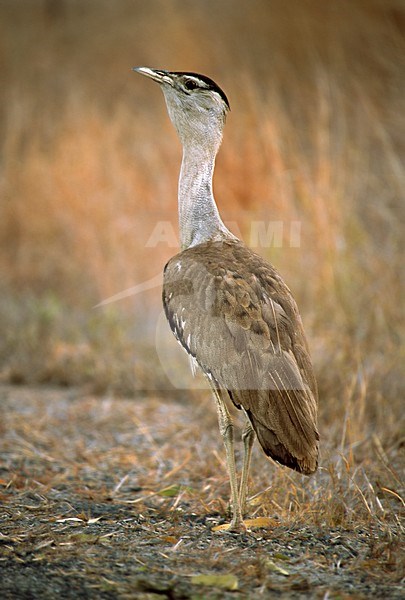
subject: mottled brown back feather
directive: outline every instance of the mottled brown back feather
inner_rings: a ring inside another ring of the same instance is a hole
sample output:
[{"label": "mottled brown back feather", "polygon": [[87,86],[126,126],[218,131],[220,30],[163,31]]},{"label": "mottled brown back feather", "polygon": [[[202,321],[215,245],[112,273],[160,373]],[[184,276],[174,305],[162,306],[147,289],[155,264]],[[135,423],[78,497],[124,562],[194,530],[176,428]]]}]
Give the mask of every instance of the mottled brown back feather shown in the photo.
[{"label": "mottled brown back feather", "polygon": [[171,328],[182,345],[195,359],[212,384],[230,397],[236,406],[245,410],[255,430],[259,441],[265,453],[282,464],[306,474],[316,471],[318,458],[317,405],[317,388],[303,328],[296,304],[289,290],[275,269],[237,240],[211,241],[190,248],[173,257],[165,267],[163,295],[163,303]]}]

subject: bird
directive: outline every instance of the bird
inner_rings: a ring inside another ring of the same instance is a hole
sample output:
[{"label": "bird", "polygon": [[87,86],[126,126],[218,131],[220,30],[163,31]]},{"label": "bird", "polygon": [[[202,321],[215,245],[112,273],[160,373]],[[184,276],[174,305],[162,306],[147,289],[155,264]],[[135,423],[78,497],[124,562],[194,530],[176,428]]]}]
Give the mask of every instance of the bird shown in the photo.
[{"label": "bird", "polygon": [[[164,267],[162,298],[165,314],[174,335],[189,356],[192,364],[202,371],[208,382],[216,404],[220,432],[224,443],[230,484],[231,518],[228,528],[231,532],[244,532],[248,482],[252,448],[256,437],[267,457],[302,474],[309,475],[318,469],[319,437],[317,426],[318,391],[307,341],[296,303],[289,289],[276,269],[263,258],[251,250],[226,227],[221,218],[214,198],[212,182],[216,156],[221,144],[224,126],[230,106],[224,91],[209,77],[193,72],[168,71],[146,67],[133,67],[134,71],[158,83],[164,95],[169,116],[176,130],[183,148],[178,188],[178,212],[181,249]],[[242,434],[244,453],[239,488],[234,451],[234,424],[228,407],[233,405],[244,413],[246,422]]]}]

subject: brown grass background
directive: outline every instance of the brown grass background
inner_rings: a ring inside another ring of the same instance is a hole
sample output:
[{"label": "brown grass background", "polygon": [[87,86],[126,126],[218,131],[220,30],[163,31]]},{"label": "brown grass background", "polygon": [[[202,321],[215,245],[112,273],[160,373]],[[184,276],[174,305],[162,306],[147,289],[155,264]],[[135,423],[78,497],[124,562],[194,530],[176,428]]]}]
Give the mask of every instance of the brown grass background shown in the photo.
[{"label": "brown grass background", "polygon": [[[320,388],[320,428],[332,486],[318,489],[320,503],[338,493],[355,499],[365,513],[379,519],[395,518],[398,508],[404,349],[403,294],[405,9],[400,0],[320,0],[182,1],[6,0],[0,4],[1,133],[0,180],[0,371],[3,382],[84,385],[97,392],[138,396],[140,391],[188,398],[166,376],[155,346],[158,316],[161,310],[159,288],[98,308],[93,307],[107,297],[156,276],[175,249],[166,243],[146,245],[158,221],[172,223],[176,231],[176,189],[181,150],[157,87],[129,71],[135,65],[202,72],[216,79],[232,103],[215,177],[215,192],[224,220],[236,223],[248,245],[252,221],[283,222],[283,247],[254,248],[278,267],[297,299],[310,342]],[[301,247],[291,247],[288,232],[291,221],[301,222]],[[167,351],[179,372],[188,368],[173,342]],[[203,395],[193,390],[193,402]]]}]

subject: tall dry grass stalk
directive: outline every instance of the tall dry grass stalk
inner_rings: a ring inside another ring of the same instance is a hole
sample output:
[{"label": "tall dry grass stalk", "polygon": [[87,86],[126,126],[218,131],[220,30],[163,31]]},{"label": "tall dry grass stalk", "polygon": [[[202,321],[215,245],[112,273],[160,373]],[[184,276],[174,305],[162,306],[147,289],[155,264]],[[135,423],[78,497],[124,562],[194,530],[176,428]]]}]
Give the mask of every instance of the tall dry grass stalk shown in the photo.
[{"label": "tall dry grass stalk", "polygon": [[[366,496],[375,485],[386,487],[387,502],[395,505],[398,483],[390,468],[398,469],[400,405],[403,393],[403,316],[401,311],[403,238],[401,222],[404,183],[402,121],[405,12],[400,1],[270,1],[203,3],[84,2],[49,0],[43,3],[1,3],[0,35],[2,49],[0,223],[0,265],[2,276],[0,361],[3,378],[15,381],[48,381],[69,384],[91,383],[98,391],[170,388],[154,351],[154,329],[160,304],[158,289],[94,311],[93,306],[105,298],[159,274],[166,259],[175,252],[172,241],[149,243],[158,221],[176,231],[176,185],[181,151],[167,118],[159,91],[134,78],[128,69],[135,64],[205,72],[215,78],[229,94],[232,107],[219,160],[214,190],[226,221],[234,222],[248,243],[259,240],[251,223],[282,223],[282,246],[256,248],[279,268],[297,298],[308,331],[320,387],[320,422],[328,476],[368,512],[381,509]],[[367,484],[364,465],[378,462],[378,484]],[[290,225],[301,224],[300,244],[291,244]]]}]

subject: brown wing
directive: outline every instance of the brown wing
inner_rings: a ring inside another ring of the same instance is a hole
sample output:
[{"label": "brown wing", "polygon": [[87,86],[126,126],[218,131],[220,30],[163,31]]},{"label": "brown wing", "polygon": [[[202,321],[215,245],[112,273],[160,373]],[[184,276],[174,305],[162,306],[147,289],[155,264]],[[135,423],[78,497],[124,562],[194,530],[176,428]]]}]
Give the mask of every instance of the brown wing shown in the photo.
[{"label": "brown wing", "polygon": [[163,302],[167,318],[175,335],[187,352],[193,356],[213,385],[227,391],[236,406],[245,410],[254,428],[265,453],[281,463],[307,474],[316,470],[318,457],[317,408],[317,388],[299,313],[289,290],[273,267],[238,241],[215,242],[211,241],[186,250],[171,259],[166,266],[164,275]]}]

